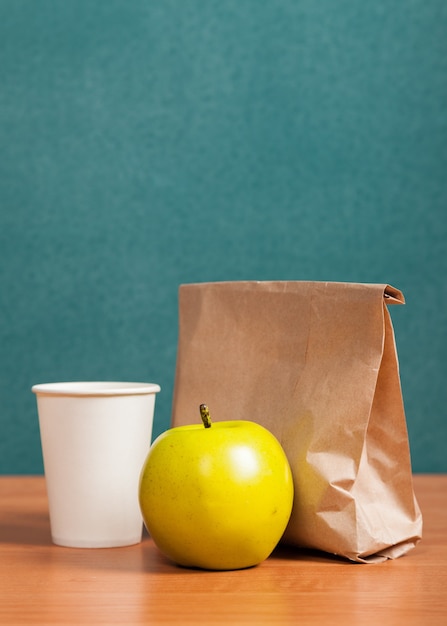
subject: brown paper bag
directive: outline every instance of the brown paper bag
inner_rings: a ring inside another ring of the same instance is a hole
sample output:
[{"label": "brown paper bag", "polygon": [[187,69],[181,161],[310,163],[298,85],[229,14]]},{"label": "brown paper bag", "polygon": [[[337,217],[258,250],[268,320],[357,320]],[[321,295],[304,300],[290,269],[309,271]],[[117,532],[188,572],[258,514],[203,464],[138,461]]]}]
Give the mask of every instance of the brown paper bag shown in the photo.
[{"label": "brown paper bag", "polygon": [[340,555],[359,562],[372,562],[400,556],[412,548],[421,537],[422,519],[413,491],[410,457],[393,328],[386,304],[405,302],[399,290],[386,285],[313,282],[253,282],[249,281],[182,285],[179,290],[179,337],[172,420],[172,426],[199,422],[199,403],[208,403],[213,420],[248,419],[267,427],[280,441],[288,457],[294,477],[295,504],[283,541]]}]

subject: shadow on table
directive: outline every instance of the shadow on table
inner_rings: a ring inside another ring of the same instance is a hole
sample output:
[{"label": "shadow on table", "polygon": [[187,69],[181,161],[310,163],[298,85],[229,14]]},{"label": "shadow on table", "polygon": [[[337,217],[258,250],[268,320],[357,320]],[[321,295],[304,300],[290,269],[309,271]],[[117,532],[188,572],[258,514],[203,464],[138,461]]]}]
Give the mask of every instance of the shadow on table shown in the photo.
[{"label": "shadow on table", "polygon": [[[3,512],[0,522],[0,544],[8,544],[52,548],[49,551],[45,550],[46,560],[63,563],[69,561],[72,566],[80,566],[98,570],[114,570],[166,574],[199,575],[209,573],[205,570],[193,568],[184,568],[173,563],[161,553],[151,540],[145,528],[141,543],[119,548],[79,549],[56,546],[52,543],[49,517],[48,513],[35,513],[25,512],[20,516],[14,515]],[[347,563],[346,559],[314,550],[303,549],[291,546],[279,545],[270,557],[279,560],[287,560],[299,563],[311,562],[332,563]]]},{"label": "shadow on table", "polygon": [[49,517],[46,513],[24,513],[18,518],[17,514],[9,516],[8,513],[3,513],[0,523],[0,544],[6,544],[43,545],[52,545],[51,537]]},{"label": "shadow on table", "polygon": [[281,544],[272,552],[272,557],[279,559],[303,562],[325,562],[345,564],[350,563],[355,564],[354,562],[341,556],[335,555],[314,549],[303,548],[295,546]]}]

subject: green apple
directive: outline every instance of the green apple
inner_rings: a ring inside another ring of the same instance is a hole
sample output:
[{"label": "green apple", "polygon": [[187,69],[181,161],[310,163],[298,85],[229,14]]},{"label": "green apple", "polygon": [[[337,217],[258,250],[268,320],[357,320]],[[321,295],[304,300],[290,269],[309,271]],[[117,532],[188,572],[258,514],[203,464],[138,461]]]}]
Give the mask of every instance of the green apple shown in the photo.
[{"label": "green apple", "polygon": [[217,570],[239,569],[257,565],[269,556],[281,538],[291,515],[294,491],[291,469],[284,451],[277,439],[265,428],[251,421],[225,421],[211,423],[207,407],[202,404],[200,408],[203,424],[175,427],[164,432],[153,442],[141,472],[139,488],[139,502],[145,524],[156,545],[169,559],[183,566]]}]

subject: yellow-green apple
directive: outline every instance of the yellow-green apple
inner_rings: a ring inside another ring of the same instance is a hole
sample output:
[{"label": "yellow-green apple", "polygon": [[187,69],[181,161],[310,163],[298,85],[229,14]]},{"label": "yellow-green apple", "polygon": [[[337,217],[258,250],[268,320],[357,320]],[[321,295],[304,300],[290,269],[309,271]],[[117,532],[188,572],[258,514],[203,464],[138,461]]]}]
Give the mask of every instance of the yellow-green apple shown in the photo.
[{"label": "yellow-green apple", "polygon": [[291,470],[283,448],[270,431],[251,421],[224,421],[211,423],[206,405],[201,405],[200,410],[203,423],[172,428],[163,433],[153,442],[141,472],[139,488],[139,502],[145,524],[156,545],[170,559],[180,565],[207,569],[224,570],[245,568],[259,564],[269,556],[281,538],[291,515],[294,491]]}]

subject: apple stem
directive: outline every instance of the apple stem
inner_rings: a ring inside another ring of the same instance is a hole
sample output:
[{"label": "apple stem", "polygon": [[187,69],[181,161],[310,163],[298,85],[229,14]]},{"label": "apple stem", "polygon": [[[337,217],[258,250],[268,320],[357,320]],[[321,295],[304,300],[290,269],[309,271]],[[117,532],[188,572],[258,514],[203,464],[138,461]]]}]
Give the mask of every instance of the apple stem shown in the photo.
[{"label": "apple stem", "polygon": [[200,414],[205,428],[210,428],[212,424],[210,417],[209,409],[208,408],[206,404],[201,404],[200,407]]}]

